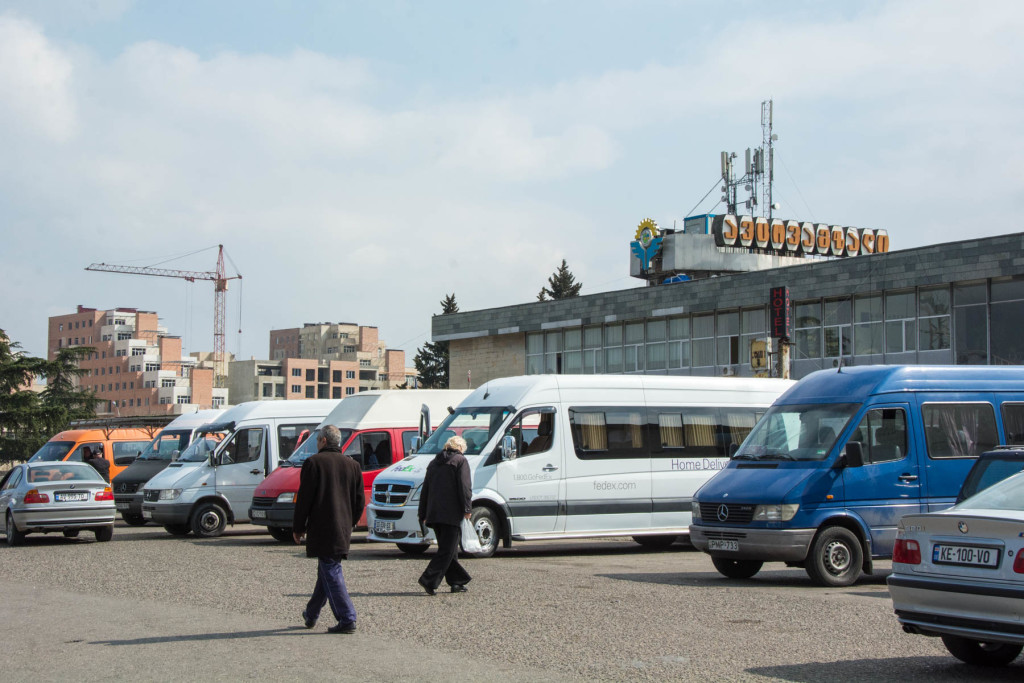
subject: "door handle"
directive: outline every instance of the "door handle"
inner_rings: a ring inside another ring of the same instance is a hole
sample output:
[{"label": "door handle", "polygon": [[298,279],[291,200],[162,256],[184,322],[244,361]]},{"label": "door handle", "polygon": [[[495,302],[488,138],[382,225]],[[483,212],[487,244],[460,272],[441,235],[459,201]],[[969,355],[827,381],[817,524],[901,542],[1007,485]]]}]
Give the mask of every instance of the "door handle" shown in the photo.
[{"label": "door handle", "polygon": [[250,474],[256,475],[261,473],[261,470],[257,469],[252,469],[251,471],[250,469]]},{"label": "door handle", "polygon": [[897,478],[901,481],[908,482],[912,482],[918,480],[918,475],[906,474],[902,474]]},{"label": "door handle", "polygon": [[543,471],[550,472],[557,471],[559,467],[548,464],[542,468]]}]

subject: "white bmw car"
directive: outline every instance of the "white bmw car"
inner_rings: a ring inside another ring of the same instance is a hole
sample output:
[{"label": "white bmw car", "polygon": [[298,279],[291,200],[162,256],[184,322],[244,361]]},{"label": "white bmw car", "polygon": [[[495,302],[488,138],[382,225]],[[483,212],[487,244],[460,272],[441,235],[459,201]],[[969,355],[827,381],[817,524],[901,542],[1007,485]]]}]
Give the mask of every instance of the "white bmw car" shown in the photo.
[{"label": "white bmw car", "polygon": [[900,522],[893,557],[893,571],[887,580],[896,614],[906,632],[940,637],[951,654],[969,664],[996,666],[1011,663],[1024,649],[1024,485],[1024,472],[1010,477],[942,512],[906,515]]}]

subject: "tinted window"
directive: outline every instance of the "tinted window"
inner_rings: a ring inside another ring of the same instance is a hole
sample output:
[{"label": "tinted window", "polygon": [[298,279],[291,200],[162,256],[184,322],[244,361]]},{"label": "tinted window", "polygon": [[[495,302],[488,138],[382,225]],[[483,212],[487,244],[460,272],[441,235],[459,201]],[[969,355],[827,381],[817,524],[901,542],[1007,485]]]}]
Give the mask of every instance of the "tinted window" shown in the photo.
[{"label": "tinted window", "polygon": [[1024,459],[1019,458],[1011,459],[986,458],[979,461],[970,472],[961,490],[959,499],[967,498],[1019,472],[1024,470]]},{"label": "tinted window", "polygon": [[671,457],[727,457],[732,446],[741,444],[750,432],[764,409],[744,408],[651,408],[652,450],[655,454]]},{"label": "tinted window", "polygon": [[932,458],[975,458],[983,452],[991,449],[998,443],[998,439],[993,406],[986,403],[973,403],[951,404],[926,404],[922,409],[928,454]]},{"label": "tinted window", "polygon": [[1001,408],[1005,439],[1004,443],[1009,445],[1020,444],[1024,444],[1024,404],[1018,403],[1004,403]]},{"label": "tinted window", "polygon": [[149,446],[149,442],[143,441],[124,441],[122,442],[114,442],[112,445],[113,457],[115,460],[123,457],[132,458],[137,457],[138,453],[144,450]]},{"label": "tinted window", "polygon": [[902,409],[890,408],[869,410],[848,441],[856,441],[861,443],[865,464],[899,460],[908,454],[906,414]]},{"label": "tinted window", "polygon": [[278,428],[278,457],[282,459],[288,458],[295,451],[300,439],[305,439],[319,426],[315,423],[309,423],[305,424],[298,424],[280,425]]},{"label": "tinted window", "polygon": [[389,432],[367,432],[356,435],[344,450],[344,454],[356,460],[364,471],[373,471],[381,469],[391,464],[392,460],[392,452],[390,436]]},{"label": "tinted window", "polygon": [[585,407],[569,409],[571,430],[576,456],[582,459],[609,458],[632,458],[647,457],[648,453],[645,439],[646,409],[641,407]]}]

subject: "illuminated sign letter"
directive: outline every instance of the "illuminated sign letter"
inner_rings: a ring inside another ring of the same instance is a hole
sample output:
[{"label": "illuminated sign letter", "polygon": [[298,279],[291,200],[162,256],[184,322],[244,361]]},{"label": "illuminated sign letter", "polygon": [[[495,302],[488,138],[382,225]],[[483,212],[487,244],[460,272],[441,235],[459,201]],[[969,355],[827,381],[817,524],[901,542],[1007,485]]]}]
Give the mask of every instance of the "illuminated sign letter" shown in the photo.
[{"label": "illuminated sign letter", "polygon": [[814,225],[809,222],[804,222],[801,227],[801,248],[802,253],[809,254],[814,253],[815,247],[815,236]]},{"label": "illuminated sign letter", "polygon": [[889,240],[887,231],[883,229],[875,230],[875,253],[887,253],[889,250]]},{"label": "illuminated sign letter", "polygon": [[831,233],[832,242],[831,247],[832,254],[835,256],[844,256],[845,244],[845,232],[843,227],[839,226],[832,226]]},{"label": "illuminated sign letter", "polygon": [[816,253],[823,255],[827,255],[830,253],[831,239],[831,234],[829,226],[822,224],[818,224],[816,227]]},{"label": "illuminated sign letter", "polygon": [[874,253],[875,241],[875,234],[874,230],[868,229],[863,229],[861,235],[861,254],[866,255]]},{"label": "illuminated sign letter", "polygon": [[796,255],[800,250],[800,224],[796,221],[790,220],[785,222],[786,237],[785,246],[786,251]]},{"label": "illuminated sign letter", "polygon": [[770,231],[768,219],[764,217],[757,217],[754,219],[755,227],[755,241],[757,248],[764,249],[768,247],[770,239]]},{"label": "illuminated sign letter", "polygon": [[846,233],[846,253],[850,256],[857,256],[860,252],[860,231],[856,228],[847,228]]},{"label": "illuminated sign letter", "polygon": [[746,247],[751,247],[753,242],[754,234],[754,221],[752,216],[745,215],[739,217],[738,225],[739,229],[739,241],[741,246]]},{"label": "illuminated sign letter", "polygon": [[715,216],[713,220],[712,225],[712,231],[715,237],[717,246],[734,246],[738,237],[738,227],[735,215],[729,214]]},{"label": "illuminated sign letter", "polygon": [[770,223],[771,241],[771,246],[774,251],[782,251],[785,243],[786,235],[786,227],[784,222],[779,219],[772,219]]}]

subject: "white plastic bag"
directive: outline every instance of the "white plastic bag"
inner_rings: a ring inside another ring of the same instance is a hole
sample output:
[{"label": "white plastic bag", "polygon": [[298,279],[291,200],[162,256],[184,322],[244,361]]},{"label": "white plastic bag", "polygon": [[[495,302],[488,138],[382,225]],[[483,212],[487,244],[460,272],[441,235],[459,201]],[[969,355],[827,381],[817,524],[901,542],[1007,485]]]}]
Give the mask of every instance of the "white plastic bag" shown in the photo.
[{"label": "white plastic bag", "polygon": [[478,553],[482,551],[482,547],[479,540],[476,530],[470,520],[464,519],[461,524],[462,539],[461,543],[463,551],[467,553]]}]

